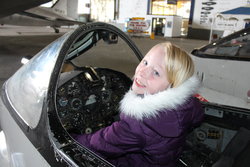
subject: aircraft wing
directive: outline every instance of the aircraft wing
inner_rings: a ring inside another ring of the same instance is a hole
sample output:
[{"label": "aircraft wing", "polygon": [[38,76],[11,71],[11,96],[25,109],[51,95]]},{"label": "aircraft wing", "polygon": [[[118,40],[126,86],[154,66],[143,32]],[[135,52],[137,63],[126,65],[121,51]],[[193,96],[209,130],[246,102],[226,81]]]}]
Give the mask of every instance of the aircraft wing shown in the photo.
[{"label": "aircraft wing", "polygon": [[47,21],[49,25],[53,27],[57,27],[65,25],[71,26],[69,25],[76,25],[85,24],[82,22],[76,21],[70,18],[61,16],[57,15],[59,16],[53,16],[53,17],[50,15],[46,15],[48,16],[44,15],[37,14],[34,12],[32,12],[28,10],[26,11],[21,12],[18,14],[25,16],[27,16],[32,18],[39,19],[45,21]]},{"label": "aircraft wing", "polygon": [[22,1],[18,0],[1,0],[0,11],[0,18],[16,13],[29,9],[33,7],[35,7],[47,2],[52,1],[50,0],[26,0]]}]

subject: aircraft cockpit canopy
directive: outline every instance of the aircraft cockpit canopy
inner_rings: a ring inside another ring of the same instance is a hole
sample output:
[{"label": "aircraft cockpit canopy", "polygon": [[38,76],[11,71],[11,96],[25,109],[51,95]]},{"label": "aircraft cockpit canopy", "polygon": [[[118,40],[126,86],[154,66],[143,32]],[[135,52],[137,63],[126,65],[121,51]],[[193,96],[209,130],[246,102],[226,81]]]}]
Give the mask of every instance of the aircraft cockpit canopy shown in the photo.
[{"label": "aircraft cockpit canopy", "polygon": [[240,31],[236,33],[230,35],[224,38],[212,42],[204,47],[199,49],[200,50],[194,50],[193,53],[195,55],[200,55],[201,57],[205,57],[219,59],[233,60],[246,61],[250,61],[250,28],[248,28]]},{"label": "aircraft cockpit canopy", "polygon": [[[75,30],[62,36],[42,50],[36,55],[26,64],[21,67],[5,84],[6,90],[6,95],[13,108],[13,115],[33,144],[37,147],[42,147],[45,149],[51,149],[51,144],[53,147],[53,152],[58,159],[63,159],[63,162],[71,166],[77,165],[82,166],[112,166],[112,165],[86,148],[80,147],[78,143],[74,141],[70,135],[72,133],[82,134],[85,133],[91,133],[101,128],[109,125],[119,118],[119,103],[124,94],[128,91],[132,83],[132,76],[137,65],[142,58],[142,54],[131,39],[123,32],[114,26],[103,23],[93,23],[81,26]],[[47,153],[41,149],[41,153],[45,157],[47,161],[56,161]],[[121,52],[126,53],[127,57],[121,57]],[[46,144],[48,147],[44,148]],[[129,68],[130,70],[124,70]]]}]

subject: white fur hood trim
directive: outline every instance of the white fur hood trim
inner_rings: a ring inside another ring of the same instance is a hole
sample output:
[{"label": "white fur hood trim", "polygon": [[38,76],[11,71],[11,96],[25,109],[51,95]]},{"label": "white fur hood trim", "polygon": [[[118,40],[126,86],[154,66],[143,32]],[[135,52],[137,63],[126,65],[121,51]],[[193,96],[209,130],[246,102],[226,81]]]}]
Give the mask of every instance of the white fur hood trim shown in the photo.
[{"label": "white fur hood trim", "polygon": [[143,119],[144,118],[155,117],[158,113],[160,111],[168,109],[175,109],[179,106],[185,103],[186,100],[196,92],[199,86],[199,81],[197,77],[193,76],[190,78],[181,85],[179,87],[173,88],[168,88],[168,89],[158,93],[152,95],[148,94],[143,97],[141,97],[136,94],[131,90],[128,91],[120,103],[120,111],[126,115],[133,117],[139,120]]}]

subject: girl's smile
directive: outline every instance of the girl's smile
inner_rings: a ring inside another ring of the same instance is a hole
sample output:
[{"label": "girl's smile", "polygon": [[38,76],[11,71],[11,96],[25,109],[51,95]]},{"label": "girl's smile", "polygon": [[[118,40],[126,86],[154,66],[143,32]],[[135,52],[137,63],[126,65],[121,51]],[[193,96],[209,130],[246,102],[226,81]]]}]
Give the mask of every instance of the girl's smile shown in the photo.
[{"label": "girl's smile", "polygon": [[134,82],[135,82],[135,83],[138,87],[142,87],[143,88],[147,86],[144,85],[136,78]]}]

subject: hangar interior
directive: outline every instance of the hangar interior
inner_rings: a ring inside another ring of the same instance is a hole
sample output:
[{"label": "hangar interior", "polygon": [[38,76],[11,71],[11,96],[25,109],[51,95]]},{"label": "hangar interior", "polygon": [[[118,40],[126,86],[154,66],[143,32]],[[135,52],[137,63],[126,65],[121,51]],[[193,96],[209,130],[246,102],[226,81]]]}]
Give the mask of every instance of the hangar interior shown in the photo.
[{"label": "hangar interior", "polygon": [[[249,29],[209,43],[210,24],[212,12],[216,5],[221,5],[226,2],[222,0],[212,1],[184,0],[176,1],[150,0],[146,1],[140,0],[78,0],[78,7],[79,12],[75,20],[89,23],[80,26],[81,28],[76,30],[74,26],[61,26],[58,34],[47,27],[12,26],[6,25],[0,26],[0,84],[2,88],[0,104],[0,166],[39,166],[112,166],[111,164],[89,150],[80,146],[71,138],[70,133],[89,134],[107,126],[118,120],[119,110],[119,103],[125,93],[130,88],[136,66],[151,47],[158,43],[169,41],[181,47],[191,55],[200,55],[193,59],[203,61],[196,68],[204,67],[210,71],[217,70],[215,75],[207,74],[203,71],[196,71],[197,76],[203,81],[209,81],[208,86],[218,90],[216,96],[211,95],[211,99],[221,99],[227,101],[223,104],[204,101],[202,103],[206,116],[203,125],[189,132],[184,150],[178,162],[178,167],[222,167],[226,166],[239,167],[249,165],[250,140],[249,107],[250,103],[249,74]],[[127,32],[125,28],[129,18],[135,18],[143,21],[149,20],[150,24],[148,33],[136,36]],[[170,24],[168,20],[172,15],[182,17],[178,36],[165,36],[166,28],[172,27],[174,20]],[[230,102],[224,97],[231,97],[237,93],[241,96],[245,106],[234,105],[239,101]],[[100,29],[94,27],[96,22],[106,22],[110,24],[109,29],[101,24]],[[25,65],[21,64],[22,57],[34,57]],[[230,96],[220,96],[223,90],[231,92]],[[230,8],[236,4],[232,1],[222,10]],[[238,5],[245,5],[248,1],[238,1]],[[38,110],[34,110],[33,102],[39,106]],[[41,79],[31,81],[32,77],[37,77]],[[30,156],[34,156],[34,161],[30,161]],[[132,48],[134,43],[138,49]],[[63,7],[67,8],[66,1]],[[194,34],[188,34],[189,30]],[[43,69],[46,75],[42,75]],[[12,144],[21,142],[24,144]],[[155,36],[151,36],[152,31]],[[47,89],[43,89],[44,84]],[[130,39],[133,43],[129,43]]]}]

